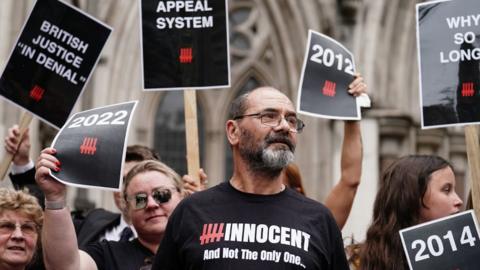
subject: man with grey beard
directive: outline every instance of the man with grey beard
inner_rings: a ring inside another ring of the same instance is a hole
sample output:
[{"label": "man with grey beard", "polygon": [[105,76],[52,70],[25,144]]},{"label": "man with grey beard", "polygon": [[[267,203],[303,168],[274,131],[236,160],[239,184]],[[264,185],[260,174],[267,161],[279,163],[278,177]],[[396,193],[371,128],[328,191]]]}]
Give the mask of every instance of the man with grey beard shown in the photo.
[{"label": "man with grey beard", "polygon": [[[341,234],[329,210],[321,204],[302,195],[282,184],[285,176],[282,171],[293,158],[298,134],[302,131],[305,125],[297,116],[293,105],[289,98],[278,90],[271,87],[261,87],[243,95],[234,100],[231,106],[229,119],[226,123],[226,134],[232,150],[234,167],[232,176],[229,180],[205,191],[196,193],[182,201],[170,217],[163,240],[155,258],[152,268],[156,270],[209,269],[219,270],[228,269],[333,269],[337,270],[348,269]],[[363,79],[352,82],[352,88],[364,87]]]}]

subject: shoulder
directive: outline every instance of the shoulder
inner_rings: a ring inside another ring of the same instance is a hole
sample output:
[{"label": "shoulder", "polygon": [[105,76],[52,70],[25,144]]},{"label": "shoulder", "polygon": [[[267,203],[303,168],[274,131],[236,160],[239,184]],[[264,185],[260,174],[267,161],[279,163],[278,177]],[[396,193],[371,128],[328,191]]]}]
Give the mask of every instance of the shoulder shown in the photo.
[{"label": "shoulder", "polygon": [[302,218],[319,226],[328,231],[339,230],[333,215],[330,210],[322,203],[307,197],[291,189],[288,189],[285,195],[289,197],[285,201],[286,206],[292,211],[295,212],[302,213]]},{"label": "shoulder", "polygon": [[92,243],[82,249],[86,252],[90,254],[94,253],[113,254],[118,256],[122,256],[121,254],[128,256],[135,256],[135,254],[139,254],[152,255],[150,251],[139,242],[138,239],[134,239],[134,240],[126,242],[114,241],[100,241]]},{"label": "shoulder", "polygon": [[98,269],[137,269],[144,264],[145,260],[153,258],[154,254],[145,247],[136,239],[129,242],[107,241],[95,242],[81,249],[91,257],[97,266]]},{"label": "shoulder", "polygon": [[115,219],[120,218],[121,215],[122,214],[109,211],[102,208],[96,208],[86,213],[85,218],[86,219],[102,219],[111,220]]},{"label": "shoulder", "polygon": [[188,196],[183,199],[179,206],[182,205],[188,205],[186,206],[193,204],[212,203],[220,199],[224,196],[228,196],[228,184],[224,182],[222,182],[222,183],[202,191],[194,193]]},{"label": "shoulder", "polygon": [[301,207],[307,210],[310,210],[324,214],[331,214],[329,209],[323,204],[306,196],[299,193],[292,189],[288,188],[287,188],[285,192],[288,197],[290,202],[293,203],[292,207]]},{"label": "shoulder", "polygon": [[72,213],[72,217],[79,242],[84,237],[88,236],[89,237],[99,232],[99,230],[103,230],[108,227],[113,226],[120,223],[121,214],[108,211],[109,210],[98,208],[90,211],[86,213]]}]

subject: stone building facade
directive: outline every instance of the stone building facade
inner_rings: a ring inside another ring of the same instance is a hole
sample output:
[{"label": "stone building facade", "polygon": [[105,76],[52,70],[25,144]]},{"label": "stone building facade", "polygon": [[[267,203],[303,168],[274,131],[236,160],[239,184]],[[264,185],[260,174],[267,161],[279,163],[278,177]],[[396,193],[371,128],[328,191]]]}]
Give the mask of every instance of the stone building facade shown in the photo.
[{"label": "stone building facade", "polygon": [[[458,192],[464,197],[469,187],[465,143],[462,128],[451,128],[420,130],[420,118],[415,23],[415,0],[228,0],[232,84],[230,89],[197,91],[200,137],[201,165],[209,175],[210,185],[229,179],[231,155],[223,132],[229,102],[241,92],[259,85],[271,85],[283,91],[295,101],[308,31],[312,29],[326,34],[342,42],[354,53],[357,66],[368,84],[373,107],[363,113],[362,126],[364,149],[363,176],[352,214],[344,230],[344,236],[354,236],[356,240],[361,240],[370,221],[371,209],[382,169],[399,156],[415,153],[436,154],[452,161],[456,168]],[[141,92],[139,4],[137,0],[72,0],[68,2],[115,28],[77,106],[75,111],[131,100],[140,100],[129,136],[129,144],[143,144],[155,148],[165,162],[181,172],[185,173],[183,103],[182,92]],[[343,122],[302,116],[307,126],[299,141],[296,161],[302,172],[308,196],[321,201],[339,178],[339,164]],[[18,34],[35,1],[29,0],[1,0],[0,5],[0,64],[5,64]],[[98,206],[114,209],[110,193],[72,189],[70,193],[71,205],[90,202]],[[56,131],[35,119],[31,125],[32,157],[36,156],[42,147],[48,146]],[[21,110],[1,99],[0,104],[0,133],[5,134],[7,128],[17,121]]]}]

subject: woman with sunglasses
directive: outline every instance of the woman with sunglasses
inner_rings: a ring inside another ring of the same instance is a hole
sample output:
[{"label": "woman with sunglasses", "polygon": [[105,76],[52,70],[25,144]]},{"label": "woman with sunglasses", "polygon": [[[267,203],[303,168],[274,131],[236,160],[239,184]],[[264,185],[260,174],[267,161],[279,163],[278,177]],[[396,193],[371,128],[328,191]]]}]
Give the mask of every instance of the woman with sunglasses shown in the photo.
[{"label": "woman with sunglasses", "polygon": [[58,159],[54,155],[55,151],[52,147],[43,150],[37,162],[36,181],[45,194],[45,208],[43,232],[43,246],[45,263],[48,269],[60,269],[64,270],[73,269],[99,269],[126,270],[145,269],[151,262],[151,258],[155,253],[162,239],[169,216],[184,196],[183,183],[179,175],[163,163],[151,160],[141,162],[133,167],[125,178],[123,195],[126,202],[127,212],[138,235],[136,239],[126,242],[104,241],[86,246],[83,250],[79,250],[74,229],[69,210],[65,206],[66,189],[65,185],[53,179],[49,174],[49,170],[60,170]]},{"label": "woman with sunglasses", "polygon": [[43,214],[42,210],[35,197],[22,191],[17,191],[4,188],[0,188],[0,270],[16,270],[33,269],[39,269],[40,266],[33,266],[37,253],[37,249],[40,245],[39,229],[42,223]]}]

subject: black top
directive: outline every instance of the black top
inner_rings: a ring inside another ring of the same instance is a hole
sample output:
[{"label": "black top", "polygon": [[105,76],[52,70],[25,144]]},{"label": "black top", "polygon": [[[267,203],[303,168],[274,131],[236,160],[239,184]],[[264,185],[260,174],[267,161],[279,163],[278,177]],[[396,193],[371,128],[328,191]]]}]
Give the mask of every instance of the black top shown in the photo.
[{"label": "black top", "polygon": [[154,261],[152,269],[158,270],[205,269],[300,269],[337,270],[348,269],[341,234],[330,211],[321,204],[289,189],[273,195],[259,195],[240,192],[226,182],[210,189],[193,194],[179,204],[170,218],[165,235]]},{"label": "black top", "polygon": [[137,238],[129,242],[103,241],[91,244],[84,248],[83,250],[91,256],[97,265],[98,270],[137,270],[150,263],[154,254],[140,243]]},{"label": "black top", "polygon": [[35,168],[32,168],[22,173],[16,174],[14,174],[10,173],[9,175],[12,183],[15,189],[18,190],[23,190],[24,188],[28,189],[29,193],[37,198],[39,203],[43,210],[44,208],[44,202],[45,198],[43,192],[38,186],[35,181]]}]

